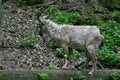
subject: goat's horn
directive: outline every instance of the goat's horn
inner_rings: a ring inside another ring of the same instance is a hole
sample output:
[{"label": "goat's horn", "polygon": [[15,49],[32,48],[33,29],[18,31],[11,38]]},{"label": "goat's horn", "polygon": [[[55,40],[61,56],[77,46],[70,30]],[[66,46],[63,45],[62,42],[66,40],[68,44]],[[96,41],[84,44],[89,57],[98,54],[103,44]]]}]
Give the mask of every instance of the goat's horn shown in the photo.
[{"label": "goat's horn", "polygon": [[46,19],[50,16],[53,10],[53,6],[52,5],[49,13],[45,18]]}]

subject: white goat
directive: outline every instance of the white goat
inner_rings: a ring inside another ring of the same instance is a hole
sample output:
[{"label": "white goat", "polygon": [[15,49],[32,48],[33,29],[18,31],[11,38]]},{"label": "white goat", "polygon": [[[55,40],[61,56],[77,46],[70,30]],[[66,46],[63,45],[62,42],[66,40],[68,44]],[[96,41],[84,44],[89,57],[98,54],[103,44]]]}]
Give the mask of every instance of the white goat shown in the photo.
[{"label": "white goat", "polygon": [[40,18],[40,21],[44,24],[43,28],[45,29],[48,36],[52,39],[56,41],[58,45],[64,49],[64,54],[65,52],[64,58],[64,62],[65,60],[63,67],[61,68],[67,68],[68,61],[67,60],[67,52],[68,54],[70,50],[71,52],[71,48],[73,48],[83,50],[85,51],[87,59],[85,63],[83,64],[81,68],[84,68],[91,60],[93,64],[91,72],[88,73],[92,75],[95,70],[97,61],[96,50],[97,50],[99,46],[100,47],[104,40],[104,38],[100,33],[100,31],[98,27],[96,26],[80,26],[64,25],[58,24],[48,19],[42,18]]}]

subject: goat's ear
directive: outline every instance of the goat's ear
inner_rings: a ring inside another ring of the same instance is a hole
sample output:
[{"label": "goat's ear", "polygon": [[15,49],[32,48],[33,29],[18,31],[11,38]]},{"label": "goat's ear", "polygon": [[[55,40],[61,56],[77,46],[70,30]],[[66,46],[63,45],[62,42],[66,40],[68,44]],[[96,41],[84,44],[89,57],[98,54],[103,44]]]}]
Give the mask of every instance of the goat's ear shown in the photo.
[{"label": "goat's ear", "polygon": [[41,21],[41,19],[43,18],[39,17],[39,21]]}]

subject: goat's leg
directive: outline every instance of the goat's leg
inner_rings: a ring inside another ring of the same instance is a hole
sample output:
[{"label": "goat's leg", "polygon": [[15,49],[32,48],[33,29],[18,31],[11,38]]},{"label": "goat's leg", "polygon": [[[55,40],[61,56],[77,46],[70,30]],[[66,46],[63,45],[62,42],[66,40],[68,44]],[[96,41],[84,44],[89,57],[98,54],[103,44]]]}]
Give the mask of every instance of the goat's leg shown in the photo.
[{"label": "goat's leg", "polygon": [[[98,61],[97,62],[98,66],[102,69],[104,69],[103,65]],[[98,57],[97,53],[96,56]]]},{"label": "goat's leg", "polygon": [[82,69],[86,67],[90,61],[91,59],[89,54],[88,53],[87,51],[86,54],[87,59],[85,63],[80,67]]},{"label": "goat's leg", "polygon": [[63,64],[62,69],[66,69],[68,64],[67,55],[65,53],[64,58],[64,66]]},{"label": "goat's leg", "polygon": [[96,55],[95,54],[94,52],[91,56],[92,64],[92,71],[88,73],[90,74],[93,74],[96,69],[97,59]]},{"label": "goat's leg", "polygon": [[96,50],[94,46],[95,45],[88,45],[87,48],[88,51],[91,59],[92,61],[92,69],[89,73],[90,75],[94,75],[93,74],[96,68],[97,61],[97,57],[95,51],[96,53]]},{"label": "goat's leg", "polygon": [[63,64],[62,69],[66,69],[68,64],[67,56],[68,50],[68,46],[65,44],[63,44],[64,54],[64,66]]},{"label": "goat's leg", "polygon": [[97,62],[101,69],[105,69],[104,68],[102,65],[98,60]]},{"label": "goat's leg", "polygon": [[68,48],[69,50],[70,60],[71,64],[70,67],[71,69],[75,69],[75,61],[74,57],[73,50],[72,48]]},{"label": "goat's leg", "polygon": [[70,57],[71,60],[70,60],[72,63],[73,56],[73,52],[72,48],[68,48]]}]

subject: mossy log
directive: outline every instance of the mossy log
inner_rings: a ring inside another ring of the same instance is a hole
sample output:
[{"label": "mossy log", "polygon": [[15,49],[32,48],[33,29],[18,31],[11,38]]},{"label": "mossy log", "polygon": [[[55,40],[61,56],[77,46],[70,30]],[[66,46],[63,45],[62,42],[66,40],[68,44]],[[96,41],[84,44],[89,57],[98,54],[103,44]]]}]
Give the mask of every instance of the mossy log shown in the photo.
[{"label": "mossy log", "polygon": [[[35,71],[29,70],[30,71],[26,70],[24,71],[20,71],[10,70],[12,71],[1,70],[0,73],[0,80],[38,80],[38,76],[37,78],[38,73],[47,73],[48,75],[48,80],[67,80],[72,77],[75,77],[77,74],[77,70],[39,70]],[[92,79],[93,77],[93,80],[97,78],[105,78],[103,79],[107,80],[109,79],[109,75],[108,77],[109,73],[110,73],[118,71],[120,71],[120,70],[100,70],[96,71],[94,75],[92,76],[88,75],[87,73],[89,72],[85,70],[82,72],[85,73],[86,76],[90,76]]]}]

